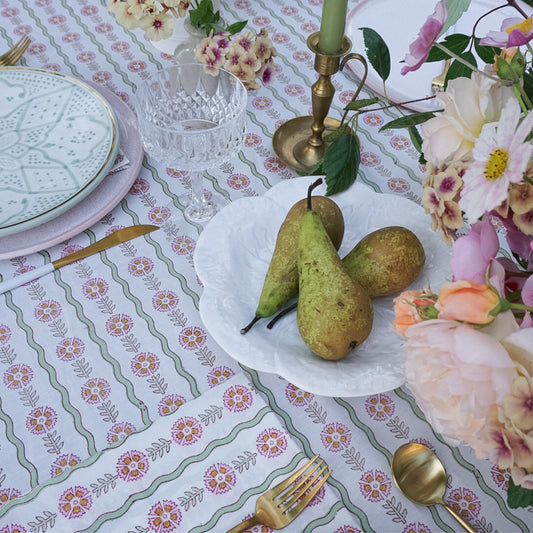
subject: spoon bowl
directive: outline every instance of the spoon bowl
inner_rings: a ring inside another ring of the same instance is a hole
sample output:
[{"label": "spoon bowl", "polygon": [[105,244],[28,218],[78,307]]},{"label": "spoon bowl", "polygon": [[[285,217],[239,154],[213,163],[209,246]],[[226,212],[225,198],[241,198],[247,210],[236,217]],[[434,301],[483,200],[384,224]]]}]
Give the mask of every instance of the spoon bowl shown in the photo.
[{"label": "spoon bowl", "polygon": [[393,478],[400,491],[408,498],[415,503],[426,506],[438,504],[442,505],[468,533],[476,533],[475,529],[471,526],[450,507],[443,500],[447,484],[447,478],[445,470],[439,459],[433,451],[425,445],[417,443],[407,443],[398,448],[392,457],[391,469]]}]

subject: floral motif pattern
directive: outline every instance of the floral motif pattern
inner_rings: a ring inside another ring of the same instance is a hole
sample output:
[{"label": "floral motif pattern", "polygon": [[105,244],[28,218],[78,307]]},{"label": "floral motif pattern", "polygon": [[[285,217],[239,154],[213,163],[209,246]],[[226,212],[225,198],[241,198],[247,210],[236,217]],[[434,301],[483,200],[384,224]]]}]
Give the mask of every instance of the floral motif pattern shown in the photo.
[{"label": "floral motif pattern", "polygon": [[481,509],[481,503],[476,494],[470,490],[465,488],[459,488],[450,491],[447,502],[450,507],[464,519],[470,521],[479,516]]},{"label": "floral motif pattern", "polygon": [[378,502],[389,496],[391,489],[391,480],[379,469],[366,471],[361,477],[359,483],[360,491],[367,500],[373,502]]},{"label": "floral motif pattern", "polygon": [[76,337],[70,338],[65,338],[60,341],[56,348],[56,353],[58,358],[63,361],[72,361],[83,355],[85,349],[85,345],[82,340]]},{"label": "floral motif pattern", "polygon": [[207,375],[207,382],[211,388],[225,381],[235,374],[231,368],[224,366],[218,367],[212,369]]},{"label": "floral motif pattern", "polygon": [[223,403],[228,410],[232,412],[240,412],[249,408],[253,402],[253,396],[250,390],[244,386],[236,385],[226,389],[223,395]]},{"label": "floral motif pattern", "polygon": [[306,405],[314,398],[314,394],[310,393],[299,388],[294,385],[289,383],[285,389],[285,393],[288,400],[292,405],[298,406],[302,406]]},{"label": "floral motif pattern", "polygon": [[164,416],[174,412],[177,409],[187,401],[183,396],[176,394],[171,394],[166,396],[159,402],[158,411],[159,415]]},{"label": "floral motif pattern", "polygon": [[50,469],[50,473],[51,477],[56,477],[58,476],[68,469],[73,467],[78,464],[81,460],[79,456],[72,454],[63,454],[54,460],[52,464]]},{"label": "floral motif pattern", "polygon": [[95,299],[105,295],[108,291],[109,287],[107,282],[100,278],[92,278],[82,285],[82,290],[85,297],[89,299]]},{"label": "floral motif pattern", "polygon": [[91,378],[82,386],[81,391],[81,396],[87,403],[91,404],[95,404],[104,400],[108,397],[111,391],[110,385],[105,379],[101,378]]},{"label": "floral motif pattern", "polygon": [[376,394],[378,395],[373,395],[367,398],[365,402],[365,407],[368,414],[373,420],[382,421],[387,419],[394,414],[395,407],[393,401],[388,395],[382,394]]},{"label": "floral motif pattern", "polygon": [[0,489],[0,507],[6,503],[14,499],[15,499],[21,495],[21,492],[17,489],[11,488],[8,488],[4,489]]},{"label": "floral motif pattern", "polygon": [[135,450],[131,450],[121,455],[117,462],[116,467],[117,472],[120,477],[127,482],[131,481],[135,481],[142,478],[146,474],[149,469],[149,462],[146,456],[142,452]]},{"label": "floral motif pattern", "polygon": [[92,497],[89,490],[82,486],[75,486],[69,488],[62,493],[59,499],[58,506],[60,513],[68,519],[74,519],[82,516],[92,507]]},{"label": "floral motif pattern", "polygon": [[132,259],[128,265],[128,270],[130,274],[136,277],[141,277],[151,272],[153,268],[154,264],[152,260],[146,257],[143,256]]},{"label": "floral motif pattern", "polygon": [[158,369],[160,365],[159,358],[155,354],[148,352],[142,352],[134,356],[131,362],[131,370],[134,375],[138,377],[147,377],[155,373]]},{"label": "floral motif pattern", "polygon": [[202,328],[195,326],[190,326],[185,328],[180,332],[179,337],[179,341],[181,346],[187,350],[195,350],[199,348],[206,343],[206,332]]},{"label": "floral motif pattern", "polygon": [[431,529],[426,525],[422,523],[418,522],[416,523],[411,523],[407,524],[405,528],[403,529],[402,533],[431,533]]},{"label": "floral motif pattern", "polygon": [[1,324],[0,325],[0,344],[4,344],[8,342],[11,337],[11,331],[9,327],[5,325]]},{"label": "floral motif pattern", "polygon": [[337,529],[336,529],[334,533],[361,533],[361,529],[348,525],[344,525]]},{"label": "floral motif pattern", "polygon": [[179,236],[173,239],[171,246],[173,251],[177,254],[182,256],[189,255],[193,254],[196,247],[196,241],[189,236],[183,235],[184,236]]},{"label": "floral motif pattern", "polygon": [[321,439],[322,443],[327,450],[334,452],[338,452],[347,448],[351,441],[351,434],[349,430],[345,425],[338,423],[330,423],[325,426],[321,433]]},{"label": "floral motif pattern", "polygon": [[111,429],[107,435],[107,441],[110,446],[125,439],[127,436],[136,431],[136,427],[132,424],[128,422],[121,422],[113,425]]},{"label": "floral motif pattern", "polygon": [[287,439],[285,434],[281,430],[274,428],[270,428],[262,431],[259,435],[256,441],[257,448],[259,452],[262,455],[268,458],[276,457],[282,454],[287,448]]},{"label": "floral motif pattern", "polygon": [[4,375],[4,383],[8,389],[19,389],[28,385],[33,378],[33,370],[28,365],[22,364],[15,364],[8,368]]},{"label": "floral motif pattern", "polygon": [[36,435],[40,435],[46,433],[54,427],[57,421],[57,414],[55,410],[47,406],[45,407],[37,407],[31,411],[26,420],[26,426],[30,433]]},{"label": "floral motif pattern", "polygon": [[0,533],[27,533],[27,530],[22,526],[18,524],[9,524],[11,525],[4,526],[0,528]]},{"label": "floral motif pattern", "polygon": [[150,528],[157,533],[168,533],[175,530],[177,526],[181,523],[182,515],[178,504],[171,500],[163,500],[154,504],[151,508],[148,514],[148,523]]},{"label": "floral motif pattern", "polygon": [[201,423],[195,417],[184,417],[177,420],[172,427],[172,438],[177,444],[186,446],[194,444],[201,438],[203,431]]},{"label": "floral motif pattern", "polygon": [[124,336],[130,332],[133,326],[133,321],[128,315],[124,314],[117,314],[110,317],[106,323],[106,330],[111,336],[118,337]]},{"label": "floral motif pattern", "polygon": [[161,312],[167,312],[175,308],[178,304],[179,300],[178,296],[173,291],[165,290],[161,290],[156,293],[152,299],[152,303],[155,310]]},{"label": "floral motif pattern", "polygon": [[235,473],[231,466],[227,465],[228,464],[218,462],[207,469],[204,475],[204,484],[209,491],[216,495],[226,493],[234,487],[236,483],[236,478]]},{"label": "floral motif pattern", "polygon": [[45,323],[49,322],[59,317],[62,309],[60,305],[57,301],[53,300],[42,300],[37,306],[34,311],[35,318],[39,321]]}]

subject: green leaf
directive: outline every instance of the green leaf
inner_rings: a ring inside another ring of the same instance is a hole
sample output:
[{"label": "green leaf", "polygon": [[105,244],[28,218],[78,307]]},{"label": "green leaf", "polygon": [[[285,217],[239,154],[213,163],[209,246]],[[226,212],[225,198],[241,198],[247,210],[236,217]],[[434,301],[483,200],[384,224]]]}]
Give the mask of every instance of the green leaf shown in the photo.
[{"label": "green leaf", "polygon": [[[450,68],[447,74],[446,79],[446,85],[450,79],[454,79],[460,77],[464,77],[471,78],[472,71],[470,68],[456,60],[451,63]],[[477,63],[474,55],[470,52],[465,52],[459,56],[464,59],[472,65],[477,66]]]},{"label": "green leaf", "polygon": [[422,153],[422,144],[423,140],[419,132],[416,127],[412,126],[411,125],[408,129],[409,135],[415,149],[420,153]]},{"label": "green leaf", "polygon": [[456,24],[456,22],[460,19],[464,12],[468,10],[471,0],[447,0],[447,6],[448,16],[446,21],[441,31],[440,35],[445,34],[449,28]]},{"label": "green leaf", "polygon": [[326,196],[330,196],[348,189],[354,182],[357,176],[360,160],[360,153],[359,142],[356,136],[349,134],[344,134],[337,138],[334,142],[330,144],[326,150],[322,164],[323,170],[326,175],[326,186],[327,184]]},{"label": "green leaf", "polygon": [[521,507],[527,507],[533,505],[533,490],[523,488],[523,487],[515,485],[512,479],[513,478],[509,478],[509,482],[507,494],[507,502],[510,508],[515,509]]},{"label": "green leaf", "polygon": [[481,60],[488,64],[493,64],[495,56],[501,54],[501,49],[496,47],[488,46],[479,46],[479,38],[475,38],[474,45],[476,52]]},{"label": "green leaf", "polygon": [[238,21],[230,25],[226,28],[226,31],[231,35],[233,35],[240,32],[246,26],[248,21],[244,20],[245,21]]},{"label": "green leaf", "polygon": [[533,100],[533,70],[529,67],[525,72],[523,78],[523,85],[525,93],[526,93],[530,100]]},{"label": "green leaf", "polygon": [[[470,36],[462,34],[452,34],[454,35],[447,36],[442,43],[445,47],[455,54],[460,55],[466,50],[470,42]],[[433,45],[428,56],[427,62],[431,62],[440,61],[446,59],[451,56],[442,50]]]},{"label": "green leaf", "polygon": [[364,27],[366,28],[360,28],[363,32],[363,38],[366,49],[367,57],[370,63],[382,80],[386,81],[390,74],[390,64],[391,62],[389,50],[386,44],[379,34],[374,29]]},{"label": "green leaf", "polygon": [[322,137],[325,142],[330,143],[342,135],[347,134],[352,134],[353,132],[351,128],[348,125],[344,124],[342,126],[336,129],[335,129],[329,133],[323,135],[323,137]]},{"label": "green leaf", "polygon": [[189,16],[191,25],[196,28],[206,28],[206,32],[209,25],[211,27],[220,20],[220,13],[218,10],[215,14],[212,0],[201,0],[196,9],[189,9]]},{"label": "green leaf", "polygon": [[380,101],[378,97],[374,97],[372,98],[360,99],[353,101],[352,101],[345,106],[345,109],[355,111],[367,106],[373,105]]},{"label": "green leaf", "polygon": [[420,113],[415,113],[390,121],[380,128],[380,132],[385,130],[392,129],[409,128],[425,122],[431,118],[435,116],[433,112],[418,112]]}]

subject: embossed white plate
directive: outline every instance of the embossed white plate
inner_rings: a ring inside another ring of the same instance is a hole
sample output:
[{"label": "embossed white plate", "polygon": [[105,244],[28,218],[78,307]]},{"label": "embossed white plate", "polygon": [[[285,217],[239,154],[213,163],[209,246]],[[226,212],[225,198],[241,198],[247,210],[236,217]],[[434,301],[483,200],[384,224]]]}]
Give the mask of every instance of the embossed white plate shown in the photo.
[{"label": "embossed white plate", "polygon": [[[270,330],[266,329],[267,319],[260,321],[244,336],[239,330],[250,321],[254,314],[280,225],[293,203],[306,196],[308,186],[316,177],[303,177],[279,183],[263,196],[240,199],[227,206],[212,219],[199,237],[194,258],[197,273],[205,288],[200,300],[200,313],[206,328],[217,343],[237,361],[254,369],[278,374],[304,390],[325,396],[348,397],[369,395],[393,389],[403,384],[405,352],[402,346],[402,339],[390,331],[393,320],[393,296],[374,299],[374,323],[372,332],[365,342],[340,361],[326,361],[313,354],[304,343],[299,334],[294,313],[283,318]],[[432,231],[430,218],[420,206],[405,198],[390,194],[380,194],[357,182],[346,191],[332,197],[342,210],[345,221],[345,235],[339,252],[342,257],[365,235],[378,228],[393,225],[401,225],[413,231],[423,244],[426,255],[425,268],[411,287],[420,289],[429,283],[435,291],[450,275],[450,249],[442,240],[440,234]],[[326,189],[321,186],[314,193],[323,195]]]},{"label": "embossed white plate", "polygon": [[115,115],[107,102],[87,84],[59,73],[29,68],[8,67],[0,69],[0,237],[28,229],[59,215],[80,201],[100,183],[113,163],[119,146],[119,132]]}]

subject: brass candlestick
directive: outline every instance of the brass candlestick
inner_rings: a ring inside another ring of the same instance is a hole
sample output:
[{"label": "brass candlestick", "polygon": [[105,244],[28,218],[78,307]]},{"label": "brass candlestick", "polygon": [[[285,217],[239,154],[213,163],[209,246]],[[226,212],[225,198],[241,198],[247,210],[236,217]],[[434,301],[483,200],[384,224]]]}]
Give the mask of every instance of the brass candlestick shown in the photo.
[{"label": "brass candlestick", "polygon": [[353,43],[344,35],[342,49],[336,54],[325,54],[318,49],[319,31],[310,35],[307,40],[307,44],[310,50],[315,53],[315,62],[314,67],[320,76],[312,86],[312,107],[313,115],[294,118],[281,125],[273,135],[273,148],[278,158],[290,167],[299,172],[304,173],[309,172],[323,157],[327,144],[323,139],[323,133],[332,131],[338,128],[342,122],[327,116],[334,96],[335,90],[330,78],[351,59],[357,59],[364,64],[365,73],[354,96],[354,100],[359,93],[366,78],[367,68],[366,60],[358,54],[354,53],[347,54],[350,50]]}]

